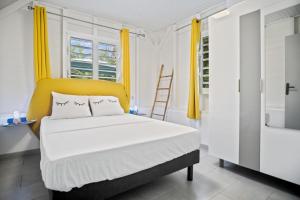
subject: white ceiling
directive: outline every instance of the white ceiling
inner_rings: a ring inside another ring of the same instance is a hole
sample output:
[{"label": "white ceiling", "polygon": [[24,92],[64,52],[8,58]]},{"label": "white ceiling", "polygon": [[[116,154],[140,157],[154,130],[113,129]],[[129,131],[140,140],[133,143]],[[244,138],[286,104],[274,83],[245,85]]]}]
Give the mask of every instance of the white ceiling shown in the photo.
[{"label": "white ceiling", "polygon": [[18,0],[0,0],[0,9],[1,9],[8,6],[9,5],[17,1]]},{"label": "white ceiling", "polygon": [[67,8],[92,14],[93,15],[117,21],[128,24],[134,25],[148,30],[155,31],[159,30],[178,21],[198,13],[214,6],[220,3],[226,2],[226,0],[83,0],[42,0],[45,2],[61,6]]}]

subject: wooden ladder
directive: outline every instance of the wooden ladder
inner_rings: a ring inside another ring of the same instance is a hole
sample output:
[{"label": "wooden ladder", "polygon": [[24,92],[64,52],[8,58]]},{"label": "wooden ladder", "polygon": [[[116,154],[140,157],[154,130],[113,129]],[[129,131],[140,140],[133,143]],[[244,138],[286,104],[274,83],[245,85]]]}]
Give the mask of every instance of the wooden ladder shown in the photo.
[{"label": "wooden ladder", "polygon": [[[154,115],[162,117],[163,122],[165,119],[166,114],[169,100],[170,99],[170,95],[173,78],[174,72],[172,68],[172,73],[169,75],[163,75],[162,76],[163,72],[164,65],[161,65],[161,67],[158,82],[157,84],[155,97],[154,102],[152,108],[150,117],[153,118]],[[162,114],[154,113],[155,105],[156,107],[157,103],[161,103],[164,104],[164,111]],[[167,99],[165,100],[158,100],[158,93],[160,90],[164,90],[167,91]],[[169,80],[169,86],[167,87],[160,87],[161,80],[164,78],[168,78]]]}]

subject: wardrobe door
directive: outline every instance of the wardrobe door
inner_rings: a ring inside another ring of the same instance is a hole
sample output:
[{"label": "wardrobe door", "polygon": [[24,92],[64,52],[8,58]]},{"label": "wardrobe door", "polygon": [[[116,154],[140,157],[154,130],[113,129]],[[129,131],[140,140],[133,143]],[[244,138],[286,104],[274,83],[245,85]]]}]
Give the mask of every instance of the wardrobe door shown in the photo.
[{"label": "wardrobe door", "polygon": [[239,45],[238,41],[239,31],[237,27],[237,17],[235,14],[231,14],[223,18],[219,19],[212,17],[209,18],[209,55],[210,74],[209,87],[209,135],[210,139],[209,144],[209,153],[218,158],[237,164],[239,163],[239,131],[238,126],[239,116],[238,99],[239,101],[238,88],[238,68],[239,64],[237,59],[239,51]]},{"label": "wardrobe door", "polygon": [[261,60],[260,19],[260,12],[259,10],[240,17],[240,84],[239,88],[240,94],[240,104],[239,137],[239,164],[248,168],[259,171],[260,165],[260,137],[261,95],[260,87],[261,77]]}]

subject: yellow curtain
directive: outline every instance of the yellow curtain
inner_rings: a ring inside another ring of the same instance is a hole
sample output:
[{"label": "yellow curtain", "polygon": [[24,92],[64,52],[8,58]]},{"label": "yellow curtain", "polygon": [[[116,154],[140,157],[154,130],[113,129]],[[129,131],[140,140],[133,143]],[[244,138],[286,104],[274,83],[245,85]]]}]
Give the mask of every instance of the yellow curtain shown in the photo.
[{"label": "yellow curtain", "polygon": [[129,33],[128,29],[122,29],[120,33],[121,46],[122,70],[122,82],[124,86],[126,94],[127,94],[128,101],[130,104],[130,56],[129,37]]},{"label": "yellow curtain", "polygon": [[199,88],[198,67],[198,60],[197,56],[201,34],[201,21],[197,20],[198,19],[193,19],[192,22],[191,38],[190,57],[190,75],[189,90],[188,109],[187,113],[187,117],[191,119],[200,119],[201,115],[200,111]]},{"label": "yellow curtain", "polygon": [[50,66],[49,50],[48,43],[48,31],[47,16],[46,9],[43,7],[35,6],[34,9],[34,64],[35,78],[36,84],[40,79],[50,78],[51,75]]}]

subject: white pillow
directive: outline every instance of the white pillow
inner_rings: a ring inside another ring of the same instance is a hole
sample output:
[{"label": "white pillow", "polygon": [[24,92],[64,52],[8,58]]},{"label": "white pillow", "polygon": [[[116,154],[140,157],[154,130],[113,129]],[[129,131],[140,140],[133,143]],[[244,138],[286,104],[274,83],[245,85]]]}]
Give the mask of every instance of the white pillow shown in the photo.
[{"label": "white pillow", "polygon": [[119,100],[117,97],[111,96],[90,96],[89,99],[92,112],[93,116],[97,116],[116,115],[120,115],[124,114],[124,111],[120,104]]},{"label": "white pillow", "polygon": [[89,104],[89,97],[87,96],[82,96],[72,95],[62,94],[54,92],[52,92],[53,99],[52,108],[52,113],[51,118],[54,119],[78,118],[83,117],[90,117],[91,115]]}]

